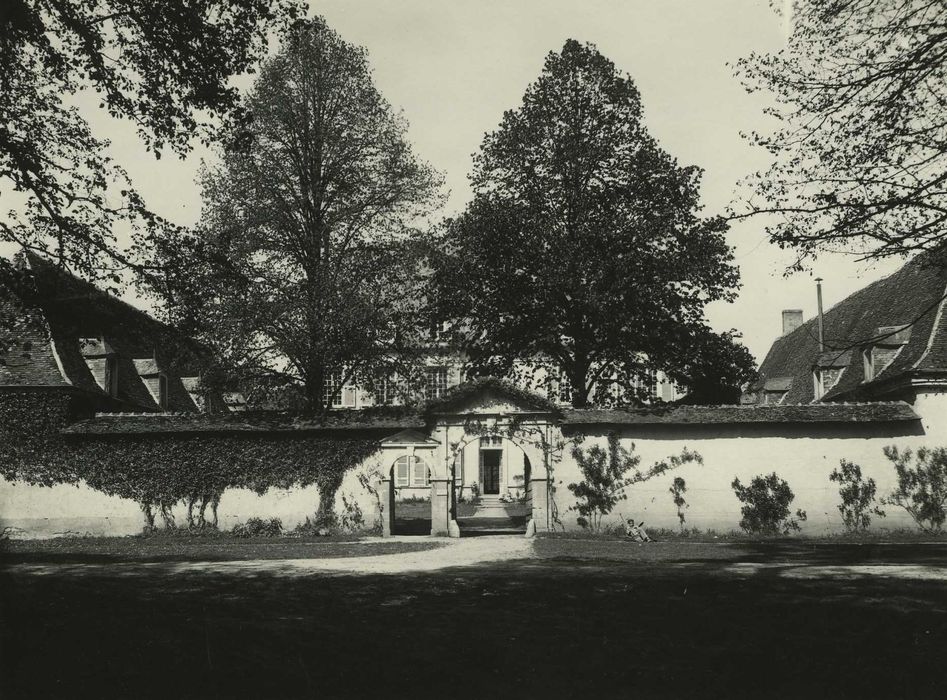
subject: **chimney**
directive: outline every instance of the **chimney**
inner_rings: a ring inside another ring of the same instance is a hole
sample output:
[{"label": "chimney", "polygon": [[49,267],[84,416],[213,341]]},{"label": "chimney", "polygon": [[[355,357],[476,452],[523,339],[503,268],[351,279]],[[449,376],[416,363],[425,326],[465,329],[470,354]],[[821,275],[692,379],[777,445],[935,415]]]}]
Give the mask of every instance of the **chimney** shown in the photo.
[{"label": "chimney", "polygon": [[820,352],[824,352],[825,350],[823,315],[822,284],[822,278],[816,278],[817,289],[818,325],[818,334],[819,348]]},{"label": "chimney", "polygon": [[783,336],[787,335],[799,327],[803,324],[803,311],[799,309],[782,310]]}]

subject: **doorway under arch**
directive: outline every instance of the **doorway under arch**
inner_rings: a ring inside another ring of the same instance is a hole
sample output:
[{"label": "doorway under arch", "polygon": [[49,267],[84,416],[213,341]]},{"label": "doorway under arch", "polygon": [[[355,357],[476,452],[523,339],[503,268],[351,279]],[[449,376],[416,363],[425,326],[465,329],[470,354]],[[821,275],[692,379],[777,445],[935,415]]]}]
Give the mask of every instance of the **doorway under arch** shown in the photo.
[{"label": "doorway under arch", "polygon": [[391,510],[392,534],[399,535],[430,535],[432,522],[430,484],[431,476],[431,467],[425,459],[419,455],[410,453],[396,457],[389,470],[389,502]]},{"label": "doorway under arch", "polygon": [[494,433],[469,436],[455,447],[450,467],[454,493],[453,514],[463,537],[497,534],[521,534],[525,532],[531,513],[529,498],[530,473],[533,467],[525,450],[508,436]]}]

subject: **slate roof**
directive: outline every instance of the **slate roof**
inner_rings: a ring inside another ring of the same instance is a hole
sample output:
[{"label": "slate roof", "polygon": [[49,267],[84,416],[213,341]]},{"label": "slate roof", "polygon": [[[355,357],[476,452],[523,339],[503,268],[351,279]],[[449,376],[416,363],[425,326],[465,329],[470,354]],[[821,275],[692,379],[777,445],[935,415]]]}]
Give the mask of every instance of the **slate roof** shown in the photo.
[{"label": "slate roof", "polygon": [[763,405],[673,406],[657,408],[609,409],[568,409],[563,412],[564,424],[571,425],[665,424],[669,425],[775,423],[850,423],[915,421],[920,419],[909,404],[902,402],[870,402],[866,403],[816,403],[801,405]]},{"label": "slate roof", "polygon": [[[156,376],[160,368],[168,377],[168,409],[175,411],[197,411],[197,406],[180,379],[180,375],[197,375],[203,351],[198,345],[145,313],[33,254],[26,254],[33,281],[19,299],[0,299],[6,309],[27,310],[32,322],[27,330],[16,332],[18,341],[31,344],[29,358],[23,357],[19,349],[4,356],[5,365],[0,365],[0,385],[33,386],[72,386],[107,399],[108,395],[96,381],[86,360],[97,356],[114,355],[117,363],[118,395],[113,404],[133,410],[159,411],[156,400],[143,382],[140,371]],[[142,362],[139,358],[156,358]]]},{"label": "slate roof", "polygon": [[[947,377],[947,320],[942,312],[947,284],[947,268],[932,263],[929,255],[919,255],[895,273],[860,290],[824,312],[824,331],[826,352],[819,353],[817,318],[807,321],[798,328],[774,342],[760,368],[759,377],[749,391],[758,391],[772,379],[793,378],[783,404],[809,403],[815,399],[812,372],[814,366],[831,367],[846,366],[838,382],[821,400],[827,401],[872,399],[880,384],[918,372],[943,372]],[[888,333],[913,323],[909,333],[900,333],[901,339],[907,341],[892,362],[871,381],[866,382],[861,352],[886,327]]]}]

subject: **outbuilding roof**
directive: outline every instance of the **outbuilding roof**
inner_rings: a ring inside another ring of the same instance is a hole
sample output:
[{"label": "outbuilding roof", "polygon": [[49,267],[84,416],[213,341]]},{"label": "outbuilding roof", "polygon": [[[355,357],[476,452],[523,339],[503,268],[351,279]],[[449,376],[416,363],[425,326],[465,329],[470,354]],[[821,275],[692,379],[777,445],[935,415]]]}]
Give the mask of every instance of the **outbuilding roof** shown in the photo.
[{"label": "outbuilding roof", "polygon": [[[819,351],[818,318],[813,318],[774,342],[760,368],[759,378],[750,391],[761,391],[772,379],[792,377],[783,404],[802,404],[814,401],[813,367],[844,368],[837,383],[822,397],[822,401],[861,400],[874,397],[873,389],[880,383],[916,372],[947,373],[947,320],[943,311],[947,279],[947,268],[936,263],[931,256],[922,254],[911,260],[895,273],[863,288],[824,312],[824,351]],[[874,345],[901,345],[900,353],[870,381],[866,381],[864,367],[856,350]]]}]

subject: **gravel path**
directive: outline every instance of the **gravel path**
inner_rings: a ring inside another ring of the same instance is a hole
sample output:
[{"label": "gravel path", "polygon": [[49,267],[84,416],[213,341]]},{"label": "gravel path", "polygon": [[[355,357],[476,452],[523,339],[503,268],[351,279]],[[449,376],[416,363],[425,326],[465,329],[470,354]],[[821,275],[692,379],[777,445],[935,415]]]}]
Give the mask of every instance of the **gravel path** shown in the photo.
[{"label": "gravel path", "polygon": [[467,566],[488,562],[528,558],[533,556],[533,541],[519,535],[458,539],[440,538],[428,540],[437,542],[440,546],[431,550],[391,554],[328,558],[260,559],[225,561],[165,562],[125,562],[102,564],[16,564],[6,568],[11,572],[38,575],[49,574],[131,576],[146,574],[179,574],[202,573],[250,576],[265,574],[284,576],[303,576],[320,573],[349,574],[395,574],[433,571],[450,567]]}]

